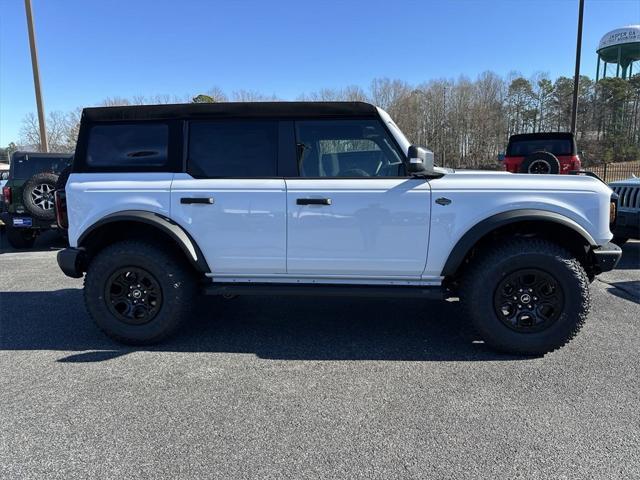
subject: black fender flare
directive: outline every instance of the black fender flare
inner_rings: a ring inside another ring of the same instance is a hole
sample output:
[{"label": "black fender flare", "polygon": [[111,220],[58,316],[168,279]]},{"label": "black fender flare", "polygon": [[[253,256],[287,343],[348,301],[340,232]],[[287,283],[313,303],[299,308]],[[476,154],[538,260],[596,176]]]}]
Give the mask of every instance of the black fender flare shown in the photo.
[{"label": "black fender flare", "polygon": [[589,233],[580,225],[573,220],[563,215],[551,211],[532,209],[519,209],[496,214],[485,219],[478,223],[470,229],[461,237],[452,250],[449,255],[442,271],[441,276],[449,276],[454,274],[458,269],[471,250],[484,236],[497,229],[506,225],[526,221],[542,221],[559,224],[569,228],[579,234],[592,247],[596,247],[597,243]]},{"label": "black fender flare", "polygon": [[79,248],[83,247],[83,244],[91,234],[99,228],[111,223],[126,221],[143,223],[157,228],[172,238],[185,254],[196,270],[202,273],[210,273],[210,269],[204,256],[201,250],[191,235],[175,222],[169,218],[154,212],[131,210],[112,213],[104,217],[89,227],[82,233],[78,239],[77,244]]}]

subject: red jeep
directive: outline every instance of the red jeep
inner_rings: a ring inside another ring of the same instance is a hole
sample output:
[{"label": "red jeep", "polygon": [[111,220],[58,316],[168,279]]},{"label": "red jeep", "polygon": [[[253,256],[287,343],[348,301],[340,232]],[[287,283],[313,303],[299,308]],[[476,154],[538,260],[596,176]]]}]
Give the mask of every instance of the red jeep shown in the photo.
[{"label": "red jeep", "polygon": [[576,142],[572,133],[564,132],[557,132],[553,133],[536,133],[511,135],[504,160],[505,170],[514,173],[547,174],[567,174],[573,170],[580,170],[581,162],[577,152]]}]

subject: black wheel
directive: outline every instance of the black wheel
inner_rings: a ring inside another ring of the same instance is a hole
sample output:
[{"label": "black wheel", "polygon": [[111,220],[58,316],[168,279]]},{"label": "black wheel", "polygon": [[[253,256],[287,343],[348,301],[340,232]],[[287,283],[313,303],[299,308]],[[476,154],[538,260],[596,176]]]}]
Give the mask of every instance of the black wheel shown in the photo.
[{"label": "black wheel", "polygon": [[611,242],[619,246],[623,246],[629,239],[630,238],[624,237],[614,236]]},{"label": "black wheel", "polygon": [[58,177],[57,175],[49,173],[41,173],[33,176],[25,183],[23,191],[23,202],[26,210],[34,217],[39,219],[51,221],[55,220],[55,205],[54,194]]},{"label": "black wheel", "polygon": [[543,151],[536,152],[533,152],[524,159],[520,167],[520,173],[539,174],[558,174],[560,171],[560,163],[556,156],[549,152]]},{"label": "black wheel", "polygon": [[85,303],[90,314],[100,329],[119,342],[138,345],[155,343],[172,334],[189,315],[197,293],[197,280],[195,275],[180,257],[156,245],[140,241],[124,241],[110,246],[98,253],[88,266],[84,287]]},{"label": "black wheel", "polygon": [[18,249],[28,249],[33,247],[36,238],[36,234],[33,230],[29,229],[23,229],[17,228],[7,225],[6,228],[6,236],[9,243],[13,248]]},{"label": "black wheel", "polygon": [[586,320],[590,307],[589,281],[580,263],[567,251],[554,243],[539,239],[509,239],[502,244],[481,253],[468,269],[463,280],[461,291],[461,299],[465,312],[486,343],[496,349],[510,353],[532,355],[540,355],[554,350],[568,343],[578,332]]}]

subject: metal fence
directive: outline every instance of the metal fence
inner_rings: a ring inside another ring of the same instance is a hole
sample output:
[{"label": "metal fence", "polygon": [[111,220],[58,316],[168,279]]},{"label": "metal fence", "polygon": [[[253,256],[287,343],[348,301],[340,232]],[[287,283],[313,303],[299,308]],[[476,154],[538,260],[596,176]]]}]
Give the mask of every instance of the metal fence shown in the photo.
[{"label": "metal fence", "polygon": [[640,160],[638,161],[615,163],[605,163],[588,167],[584,167],[584,169],[595,173],[607,183],[614,181],[627,179],[634,175],[640,178]]}]

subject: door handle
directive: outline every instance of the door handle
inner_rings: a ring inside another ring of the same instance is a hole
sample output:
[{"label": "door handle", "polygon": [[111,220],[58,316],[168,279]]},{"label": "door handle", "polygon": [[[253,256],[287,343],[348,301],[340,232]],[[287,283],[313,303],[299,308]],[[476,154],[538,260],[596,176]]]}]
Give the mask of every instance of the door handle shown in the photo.
[{"label": "door handle", "polygon": [[183,197],[179,200],[181,204],[214,204],[214,199],[211,197]]},{"label": "door handle", "polygon": [[332,203],[331,199],[327,198],[299,198],[295,201],[297,205],[331,205]]}]

